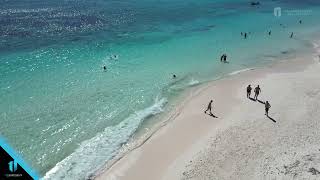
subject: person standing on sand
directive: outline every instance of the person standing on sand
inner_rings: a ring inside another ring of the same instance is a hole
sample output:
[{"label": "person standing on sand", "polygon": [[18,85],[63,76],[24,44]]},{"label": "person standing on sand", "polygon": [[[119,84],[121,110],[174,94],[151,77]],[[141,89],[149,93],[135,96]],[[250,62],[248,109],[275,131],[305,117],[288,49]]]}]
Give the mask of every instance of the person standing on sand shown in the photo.
[{"label": "person standing on sand", "polygon": [[257,100],[260,92],[261,92],[261,90],[259,86],[259,84],[254,90],[255,94],[254,99]]},{"label": "person standing on sand", "polygon": [[247,98],[250,98],[252,88],[251,85],[248,85],[247,88]]},{"label": "person standing on sand", "polygon": [[212,105],[213,101],[212,99],[209,103],[207,108],[204,112],[206,115],[207,111],[209,111],[211,115],[212,113]]},{"label": "person standing on sand", "polygon": [[270,110],[271,106],[269,102],[267,100],[265,103],[265,115],[268,116],[269,108]]}]

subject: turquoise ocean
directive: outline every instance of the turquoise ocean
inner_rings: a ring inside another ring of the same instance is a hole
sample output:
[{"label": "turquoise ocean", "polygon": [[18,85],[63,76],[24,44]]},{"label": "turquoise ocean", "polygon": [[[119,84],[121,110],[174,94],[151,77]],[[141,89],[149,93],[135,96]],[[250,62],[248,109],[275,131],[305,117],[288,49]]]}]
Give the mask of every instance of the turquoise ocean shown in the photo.
[{"label": "turquoise ocean", "polygon": [[[109,0],[8,0],[0,2],[0,134],[25,160],[42,177],[49,179],[85,179],[90,177],[110,160],[117,155],[122,146],[129,142],[149,118],[171,111],[167,107],[173,99],[192,86],[205,83],[239,70],[267,65],[281,59],[310,51],[313,42],[320,29],[320,0],[283,0],[261,1],[259,6],[252,6],[248,0],[126,0],[119,1]],[[220,56],[225,52],[228,56],[228,64],[220,63]],[[274,16],[275,7],[281,7],[281,16]],[[241,36],[241,32],[248,32],[247,40]],[[289,38],[291,32],[295,32],[293,38]],[[267,34],[271,29],[271,37]],[[172,79],[173,74],[178,78]],[[105,72],[103,66],[108,67]]]}]

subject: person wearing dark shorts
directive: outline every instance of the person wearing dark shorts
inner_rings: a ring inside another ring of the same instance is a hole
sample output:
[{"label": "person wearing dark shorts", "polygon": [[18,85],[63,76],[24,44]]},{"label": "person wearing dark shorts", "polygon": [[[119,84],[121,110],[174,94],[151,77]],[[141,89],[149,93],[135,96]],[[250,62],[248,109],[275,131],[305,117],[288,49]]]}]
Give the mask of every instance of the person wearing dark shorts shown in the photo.
[{"label": "person wearing dark shorts", "polygon": [[226,63],[227,63],[227,56],[228,55],[224,54],[223,62]]},{"label": "person wearing dark shorts", "polygon": [[247,88],[247,98],[250,98],[252,88],[251,85],[248,85]]},{"label": "person wearing dark shorts", "polygon": [[206,113],[207,113],[207,111],[211,112],[209,113],[212,114],[212,105],[213,101],[212,99],[209,103],[207,109],[203,112]]},{"label": "person wearing dark shorts", "polygon": [[265,115],[268,116],[269,108],[270,110],[271,106],[269,102],[267,100],[265,103]]},{"label": "person wearing dark shorts", "polygon": [[260,92],[261,92],[261,90],[259,86],[259,85],[255,88],[254,93],[255,91],[255,95],[254,99],[257,100]]}]

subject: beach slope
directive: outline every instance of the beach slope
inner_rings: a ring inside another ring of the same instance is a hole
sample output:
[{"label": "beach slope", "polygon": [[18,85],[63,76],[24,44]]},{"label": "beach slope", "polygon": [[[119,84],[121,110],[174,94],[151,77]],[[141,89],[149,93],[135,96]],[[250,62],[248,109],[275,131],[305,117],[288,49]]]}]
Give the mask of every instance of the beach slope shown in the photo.
[{"label": "beach slope", "polygon": [[[177,107],[177,116],[166,125],[159,130],[143,144],[123,157],[109,168],[97,176],[96,179],[142,180],[173,179],[278,179],[315,179],[320,178],[320,101],[320,66],[319,61],[310,56],[299,57],[299,58],[281,61],[267,67],[234,74],[221,80],[215,81],[189,92],[189,97],[188,101]],[[262,90],[259,101],[254,101],[247,98],[244,90],[249,83],[254,87],[259,84]],[[207,103],[213,99],[213,113],[217,118],[208,115],[204,113]],[[264,115],[264,101],[269,101],[272,106],[269,113],[270,117]]]}]

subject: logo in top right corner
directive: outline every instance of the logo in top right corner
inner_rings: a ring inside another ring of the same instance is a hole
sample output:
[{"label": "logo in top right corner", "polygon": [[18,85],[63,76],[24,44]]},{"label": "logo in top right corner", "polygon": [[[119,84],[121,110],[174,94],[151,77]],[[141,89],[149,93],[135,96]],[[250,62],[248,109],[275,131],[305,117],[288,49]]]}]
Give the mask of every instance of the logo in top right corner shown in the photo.
[{"label": "logo in top right corner", "polygon": [[275,9],[274,7],[274,16],[276,17],[280,17],[281,15],[281,8],[280,7],[276,7]]}]

